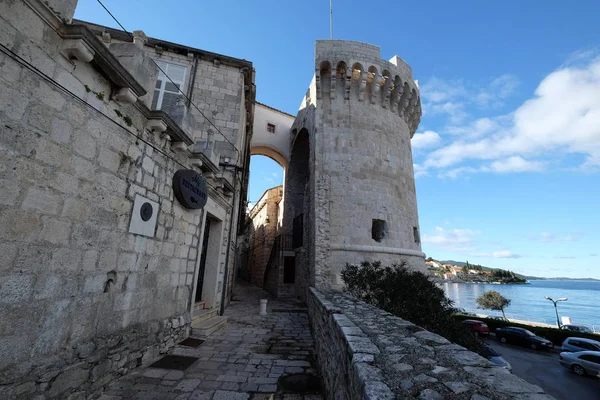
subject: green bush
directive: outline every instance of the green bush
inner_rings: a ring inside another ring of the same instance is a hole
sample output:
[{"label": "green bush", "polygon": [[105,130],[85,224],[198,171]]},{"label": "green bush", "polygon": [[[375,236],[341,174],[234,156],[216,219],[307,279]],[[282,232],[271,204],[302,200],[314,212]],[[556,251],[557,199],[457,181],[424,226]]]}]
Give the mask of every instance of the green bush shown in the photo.
[{"label": "green bush", "polygon": [[480,352],[482,348],[480,342],[458,321],[454,317],[453,302],[446,297],[444,291],[429,280],[427,276],[420,272],[407,269],[405,263],[388,267],[382,267],[380,262],[363,262],[360,266],[347,264],[342,272],[342,277],[348,292],[359,299],[375,306],[442,336],[473,351]]},{"label": "green bush", "polygon": [[456,314],[455,317],[459,322],[465,319],[475,319],[486,323],[489,327],[491,332],[500,327],[511,326],[523,328],[532,332],[553,342],[555,346],[560,346],[565,339],[569,337],[578,337],[592,339],[600,342],[600,335],[595,334],[583,333],[548,327],[540,327],[500,320],[488,318],[482,318],[464,315],[460,314]]}]

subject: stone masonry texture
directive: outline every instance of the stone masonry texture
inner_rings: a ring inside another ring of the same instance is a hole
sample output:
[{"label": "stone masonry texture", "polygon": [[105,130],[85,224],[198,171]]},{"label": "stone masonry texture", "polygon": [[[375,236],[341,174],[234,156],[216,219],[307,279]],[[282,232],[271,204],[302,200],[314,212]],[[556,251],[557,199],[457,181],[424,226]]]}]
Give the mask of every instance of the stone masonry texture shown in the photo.
[{"label": "stone masonry texture", "polygon": [[495,366],[480,356],[439,336],[343,293],[332,291],[319,291],[310,287],[307,303],[311,328],[315,343],[317,360],[324,384],[325,397],[332,399],[445,399],[498,400],[521,399],[552,400],[540,387],[528,383],[500,367]]},{"label": "stone masonry texture", "polygon": [[[11,1],[0,1],[0,43],[15,54],[0,52],[0,326],[0,399],[7,399],[76,399],[97,396],[111,380],[151,361],[189,335],[191,298],[199,252],[201,228],[206,212],[183,209],[172,194],[172,177],[179,168],[191,168],[188,152],[175,150],[167,139],[146,129],[148,121],[137,104],[118,102],[111,97],[117,88],[95,66],[75,59],[67,59],[60,51],[63,41],[56,29],[33,10],[56,5],[68,16],[77,1]],[[159,204],[158,217],[153,237],[135,235],[128,232],[135,195],[141,195]],[[244,98],[237,89],[230,107],[234,114],[216,118],[233,142],[244,146],[244,139],[237,136]],[[223,236],[227,238],[230,218],[236,218],[237,211],[225,212],[229,205],[226,197],[211,192],[211,202],[218,201],[224,216]],[[224,284],[224,256],[213,286]],[[239,69],[230,83],[242,87]],[[221,304],[221,289],[216,289],[216,308]],[[234,246],[223,239],[223,253]],[[229,282],[231,288],[233,269],[231,265]],[[28,62],[40,71],[27,67]]]},{"label": "stone masonry texture", "polygon": [[[304,218],[304,248],[297,252],[297,265],[305,265],[305,269],[298,268],[298,294],[304,296],[307,286],[342,288],[340,273],[346,262],[355,263],[378,260],[388,264],[404,262],[416,269],[425,270],[424,255],[421,251],[415,184],[410,140],[418,125],[421,113],[419,90],[412,78],[411,68],[396,56],[391,62],[380,60],[379,47],[351,41],[324,40],[316,42],[315,57],[315,74],[293,126],[290,164],[286,174],[284,227],[290,232],[293,218],[302,214]],[[383,220],[387,225],[383,236],[375,240],[372,236],[373,220]]]}]

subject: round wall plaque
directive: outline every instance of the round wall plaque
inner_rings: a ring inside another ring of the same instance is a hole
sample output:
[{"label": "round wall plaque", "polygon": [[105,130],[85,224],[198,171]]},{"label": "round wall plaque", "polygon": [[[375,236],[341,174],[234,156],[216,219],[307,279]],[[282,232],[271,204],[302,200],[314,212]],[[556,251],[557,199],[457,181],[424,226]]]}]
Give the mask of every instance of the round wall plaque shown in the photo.
[{"label": "round wall plaque", "polygon": [[140,209],[140,216],[141,218],[144,222],[149,220],[152,216],[153,212],[153,208],[151,204],[148,202],[144,202],[146,203],[143,203]]},{"label": "round wall plaque", "polygon": [[206,182],[202,176],[194,170],[188,169],[181,169],[176,172],[173,177],[173,188],[175,197],[183,207],[190,209],[200,209],[204,207],[208,199]]}]

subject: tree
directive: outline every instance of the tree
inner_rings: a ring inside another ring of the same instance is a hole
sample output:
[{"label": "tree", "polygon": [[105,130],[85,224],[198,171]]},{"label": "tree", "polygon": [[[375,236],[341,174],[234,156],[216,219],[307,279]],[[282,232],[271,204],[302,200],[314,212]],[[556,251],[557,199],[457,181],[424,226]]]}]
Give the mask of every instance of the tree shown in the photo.
[{"label": "tree", "polygon": [[359,299],[382,309],[442,336],[473,351],[481,351],[481,345],[454,317],[455,310],[453,302],[447,298],[444,291],[420,272],[409,269],[405,263],[383,267],[380,262],[364,262],[359,265],[346,264],[341,274],[346,287],[346,291]]},{"label": "tree", "polygon": [[476,301],[479,307],[485,309],[489,309],[499,311],[501,311],[505,320],[506,318],[504,311],[504,309],[510,305],[511,300],[506,298],[496,291],[485,291],[482,295],[477,298]]},{"label": "tree", "polygon": [[429,262],[433,261],[432,257],[429,257],[425,260]]}]

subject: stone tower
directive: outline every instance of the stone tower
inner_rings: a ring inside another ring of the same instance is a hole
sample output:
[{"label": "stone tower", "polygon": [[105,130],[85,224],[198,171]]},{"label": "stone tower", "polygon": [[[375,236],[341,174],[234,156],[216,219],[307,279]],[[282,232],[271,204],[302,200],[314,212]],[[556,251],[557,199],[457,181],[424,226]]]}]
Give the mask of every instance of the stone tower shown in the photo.
[{"label": "stone tower", "polygon": [[405,261],[414,269],[425,270],[424,255],[421,250],[411,144],[411,139],[419,124],[421,113],[419,90],[409,65],[396,56],[389,61],[382,60],[377,46],[352,41],[320,40],[316,42],[315,74],[292,127],[289,166],[286,172],[284,195],[284,229],[294,235],[297,294],[303,297],[307,286],[340,288],[343,284],[340,273],[346,262],[355,263],[380,260],[385,264]]}]

